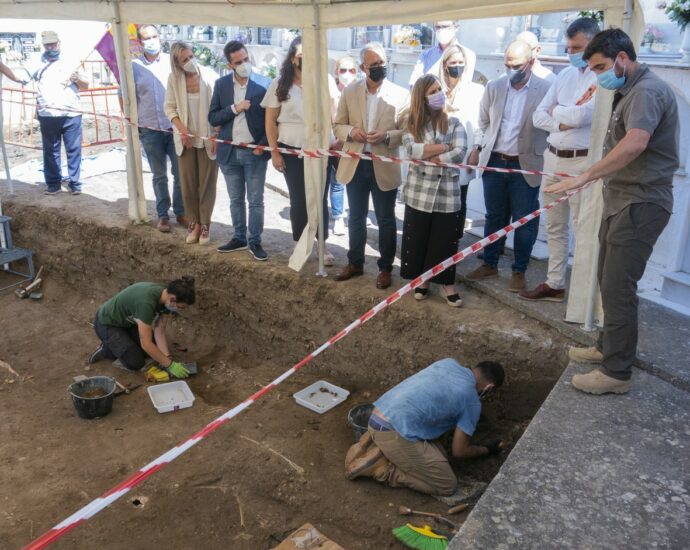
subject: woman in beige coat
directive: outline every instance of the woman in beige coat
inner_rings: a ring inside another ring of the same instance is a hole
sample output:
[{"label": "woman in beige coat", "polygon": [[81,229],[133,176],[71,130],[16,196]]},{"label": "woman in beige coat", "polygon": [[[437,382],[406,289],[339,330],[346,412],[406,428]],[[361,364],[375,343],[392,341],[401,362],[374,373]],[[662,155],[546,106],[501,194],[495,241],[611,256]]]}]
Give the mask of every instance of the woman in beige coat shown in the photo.
[{"label": "woman in beige coat", "polygon": [[172,71],[168,80],[164,108],[166,116],[170,119],[174,127],[174,139],[176,152],[179,158],[179,172],[185,211],[190,221],[186,242],[207,245],[210,241],[210,222],[215,201],[218,166],[215,160],[216,150],[216,142],[202,137],[215,137],[217,133],[207,120],[214,85],[218,75],[209,68],[199,66],[194,57],[191,45],[184,42],[176,42],[171,45],[170,56]]}]

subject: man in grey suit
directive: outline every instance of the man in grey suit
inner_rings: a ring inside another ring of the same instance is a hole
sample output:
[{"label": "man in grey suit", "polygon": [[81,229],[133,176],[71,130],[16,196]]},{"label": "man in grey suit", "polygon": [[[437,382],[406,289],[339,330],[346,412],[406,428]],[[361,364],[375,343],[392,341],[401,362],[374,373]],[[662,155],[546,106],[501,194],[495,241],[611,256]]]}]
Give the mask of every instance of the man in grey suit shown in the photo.
[{"label": "man in grey suit", "polygon": [[[468,164],[501,168],[542,171],[547,132],[533,127],[532,114],[549,89],[550,84],[532,73],[534,59],[529,45],[517,40],[508,46],[505,55],[506,74],[488,83],[480,107],[479,128],[483,134],[468,159]],[[484,171],[482,176],[486,211],[485,237],[504,227],[504,213],[509,204],[512,221],[516,220],[539,208],[539,194],[540,176]],[[538,231],[538,219],[534,219],[516,231],[514,237],[514,261],[512,265],[512,276],[508,289],[514,293],[525,289],[525,273]],[[484,249],[484,264],[466,276],[471,280],[478,280],[498,276],[499,244],[493,243]]]}]

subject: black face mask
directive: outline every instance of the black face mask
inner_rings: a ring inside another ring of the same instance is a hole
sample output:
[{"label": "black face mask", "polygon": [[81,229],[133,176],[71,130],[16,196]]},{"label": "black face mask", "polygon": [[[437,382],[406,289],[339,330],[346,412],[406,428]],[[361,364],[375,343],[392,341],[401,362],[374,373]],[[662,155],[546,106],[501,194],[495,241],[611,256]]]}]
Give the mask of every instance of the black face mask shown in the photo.
[{"label": "black face mask", "polygon": [[387,66],[375,66],[369,68],[369,78],[374,82],[379,82],[385,78],[387,74]]},{"label": "black face mask", "polygon": [[453,78],[457,78],[461,77],[464,71],[465,67],[464,65],[460,65],[456,66],[451,66],[447,67],[449,76]]}]

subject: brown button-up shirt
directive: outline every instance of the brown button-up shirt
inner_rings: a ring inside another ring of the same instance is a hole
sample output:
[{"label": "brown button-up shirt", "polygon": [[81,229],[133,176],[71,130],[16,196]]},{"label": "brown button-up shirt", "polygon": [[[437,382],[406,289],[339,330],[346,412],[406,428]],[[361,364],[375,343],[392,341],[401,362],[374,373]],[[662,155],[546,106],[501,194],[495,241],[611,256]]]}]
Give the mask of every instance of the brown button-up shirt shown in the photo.
[{"label": "brown button-up shirt", "polygon": [[632,162],[609,177],[605,179],[603,192],[604,202],[604,219],[614,215],[633,203],[655,203],[671,213],[673,205],[672,179],[679,166],[679,124],[676,98],[670,87],[650,70],[646,64],[642,64],[636,72],[628,77],[625,83],[614,96],[612,113],[604,143],[604,155],[608,154],[623,138],[630,129],[640,129],[650,133],[651,137],[646,149]]}]

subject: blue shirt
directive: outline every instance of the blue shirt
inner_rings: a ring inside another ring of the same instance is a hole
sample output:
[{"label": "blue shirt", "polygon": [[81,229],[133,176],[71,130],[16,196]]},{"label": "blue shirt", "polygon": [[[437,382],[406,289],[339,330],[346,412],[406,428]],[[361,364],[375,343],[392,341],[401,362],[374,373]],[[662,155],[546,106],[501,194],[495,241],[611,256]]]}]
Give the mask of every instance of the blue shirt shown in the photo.
[{"label": "blue shirt", "polygon": [[132,61],[132,65],[136,91],[138,118],[139,125],[162,130],[168,130],[172,128],[172,124],[165,114],[164,109],[165,94],[169,76],[171,72],[170,58],[168,54],[161,52],[155,61],[149,62],[145,56]]},{"label": "blue shirt", "polygon": [[419,55],[418,63],[421,63],[423,66],[423,74],[426,74],[441,58],[443,54],[443,50],[441,49],[440,45],[436,44],[435,46],[425,50]]},{"label": "blue shirt", "polygon": [[469,436],[473,435],[481,412],[481,404],[477,391],[475,378],[471,370],[462,366],[455,360],[447,358],[438,361],[403,381],[380,397],[374,404],[403,438],[412,441],[431,440],[456,427]]}]

